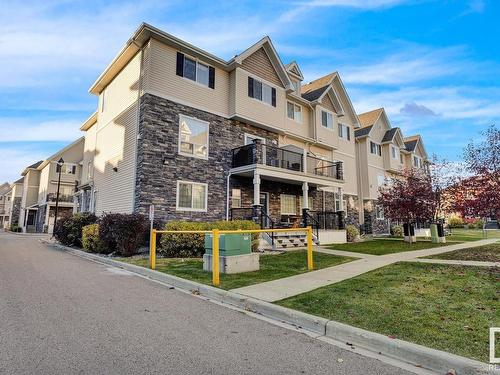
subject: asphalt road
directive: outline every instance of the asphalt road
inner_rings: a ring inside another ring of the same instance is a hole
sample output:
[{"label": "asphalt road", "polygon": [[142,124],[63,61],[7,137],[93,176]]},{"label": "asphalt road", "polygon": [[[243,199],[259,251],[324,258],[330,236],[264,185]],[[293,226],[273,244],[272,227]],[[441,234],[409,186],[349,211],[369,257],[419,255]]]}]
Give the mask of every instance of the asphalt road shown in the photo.
[{"label": "asphalt road", "polygon": [[288,374],[405,374],[409,373],[376,360],[355,354],[299,333],[266,322],[241,313],[124,272],[85,260],[44,245],[35,237],[0,232],[0,374]]}]

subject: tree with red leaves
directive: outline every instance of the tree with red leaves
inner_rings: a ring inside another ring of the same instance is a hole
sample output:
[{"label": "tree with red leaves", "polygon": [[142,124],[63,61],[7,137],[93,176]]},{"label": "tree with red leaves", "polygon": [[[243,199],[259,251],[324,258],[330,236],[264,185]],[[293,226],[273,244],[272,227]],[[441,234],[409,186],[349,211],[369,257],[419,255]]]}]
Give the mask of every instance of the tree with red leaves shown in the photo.
[{"label": "tree with red leaves", "polygon": [[483,140],[477,144],[472,140],[464,150],[464,164],[466,172],[472,176],[462,180],[453,187],[452,191],[455,197],[453,208],[461,213],[464,217],[468,216],[477,217],[488,217],[500,219],[500,129],[493,125],[485,131],[481,133]]},{"label": "tree with red leaves", "polygon": [[399,178],[393,178],[386,184],[379,189],[379,197],[377,203],[383,207],[384,212],[384,216],[394,221],[401,221],[405,223],[412,223],[418,221],[430,220],[434,217],[436,210],[436,196],[432,188],[431,178],[430,174],[415,168],[406,169]]}]

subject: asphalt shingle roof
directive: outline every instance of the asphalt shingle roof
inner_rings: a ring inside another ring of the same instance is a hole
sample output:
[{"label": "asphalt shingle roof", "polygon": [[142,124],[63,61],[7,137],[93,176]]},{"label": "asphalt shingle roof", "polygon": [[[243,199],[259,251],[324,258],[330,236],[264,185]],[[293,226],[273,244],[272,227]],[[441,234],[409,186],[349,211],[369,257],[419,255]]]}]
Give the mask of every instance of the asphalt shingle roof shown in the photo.
[{"label": "asphalt shingle roof", "polygon": [[325,91],[328,87],[330,85],[326,85],[317,89],[303,93],[301,95],[303,98],[309,101],[314,101],[318,99]]},{"label": "asphalt shingle roof", "polygon": [[414,151],[417,143],[418,141],[418,139],[413,139],[415,140],[405,141],[404,142],[406,150],[410,151]]},{"label": "asphalt shingle roof", "polygon": [[363,113],[358,115],[359,120],[362,127],[373,125],[383,111],[383,108],[379,108],[368,112]]},{"label": "asphalt shingle roof", "polygon": [[35,169],[42,164],[43,161],[41,160],[27,167],[27,169]]},{"label": "asphalt shingle roof", "polygon": [[399,128],[395,127],[396,128],[392,128],[386,131],[382,140],[382,142],[391,142],[394,137],[394,136]]},{"label": "asphalt shingle roof", "polygon": [[372,128],[372,126],[367,126],[360,129],[355,130],[354,135],[355,133],[355,137],[360,137],[368,135],[370,131]]}]

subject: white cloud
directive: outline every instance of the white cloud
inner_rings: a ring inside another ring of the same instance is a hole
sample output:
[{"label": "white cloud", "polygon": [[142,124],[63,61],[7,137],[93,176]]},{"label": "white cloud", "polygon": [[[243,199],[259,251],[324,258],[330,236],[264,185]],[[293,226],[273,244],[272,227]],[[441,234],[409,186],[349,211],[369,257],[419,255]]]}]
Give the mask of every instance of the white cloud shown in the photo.
[{"label": "white cloud", "polygon": [[4,142],[48,141],[72,141],[83,135],[79,128],[81,122],[72,119],[68,120],[45,121],[38,123],[28,120],[20,118],[0,118],[0,145]]},{"label": "white cloud", "polygon": [[0,184],[7,181],[11,183],[20,178],[20,175],[24,168],[39,160],[43,160],[46,156],[42,150],[35,150],[31,147],[8,146],[6,147],[0,143],[0,154],[3,156],[0,159]]},{"label": "white cloud", "polygon": [[365,9],[371,9],[391,7],[403,4],[408,2],[408,0],[315,0],[308,3],[311,6],[323,7],[336,6],[350,7],[354,8]]}]

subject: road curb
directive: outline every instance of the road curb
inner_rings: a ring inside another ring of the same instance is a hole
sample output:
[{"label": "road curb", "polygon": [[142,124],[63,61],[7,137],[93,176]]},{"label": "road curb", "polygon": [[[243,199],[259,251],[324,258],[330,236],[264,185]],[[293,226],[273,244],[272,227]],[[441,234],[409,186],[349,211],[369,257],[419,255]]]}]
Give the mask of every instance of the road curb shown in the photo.
[{"label": "road curb", "polygon": [[49,245],[88,260],[120,268],[169,285],[182,290],[190,292],[221,303],[230,305],[282,322],[292,325],[346,344],[354,348],[358,347],[406,363],[442,374],[446,374],[452,368],[457,375],[473,374],[478,375],[495,373],[492,369],[488,369],[489,365],[478,361],[397,339],[393,339],[387,336],[326,319],[239,294],[145,268],[50,242],[41,240]]}]

